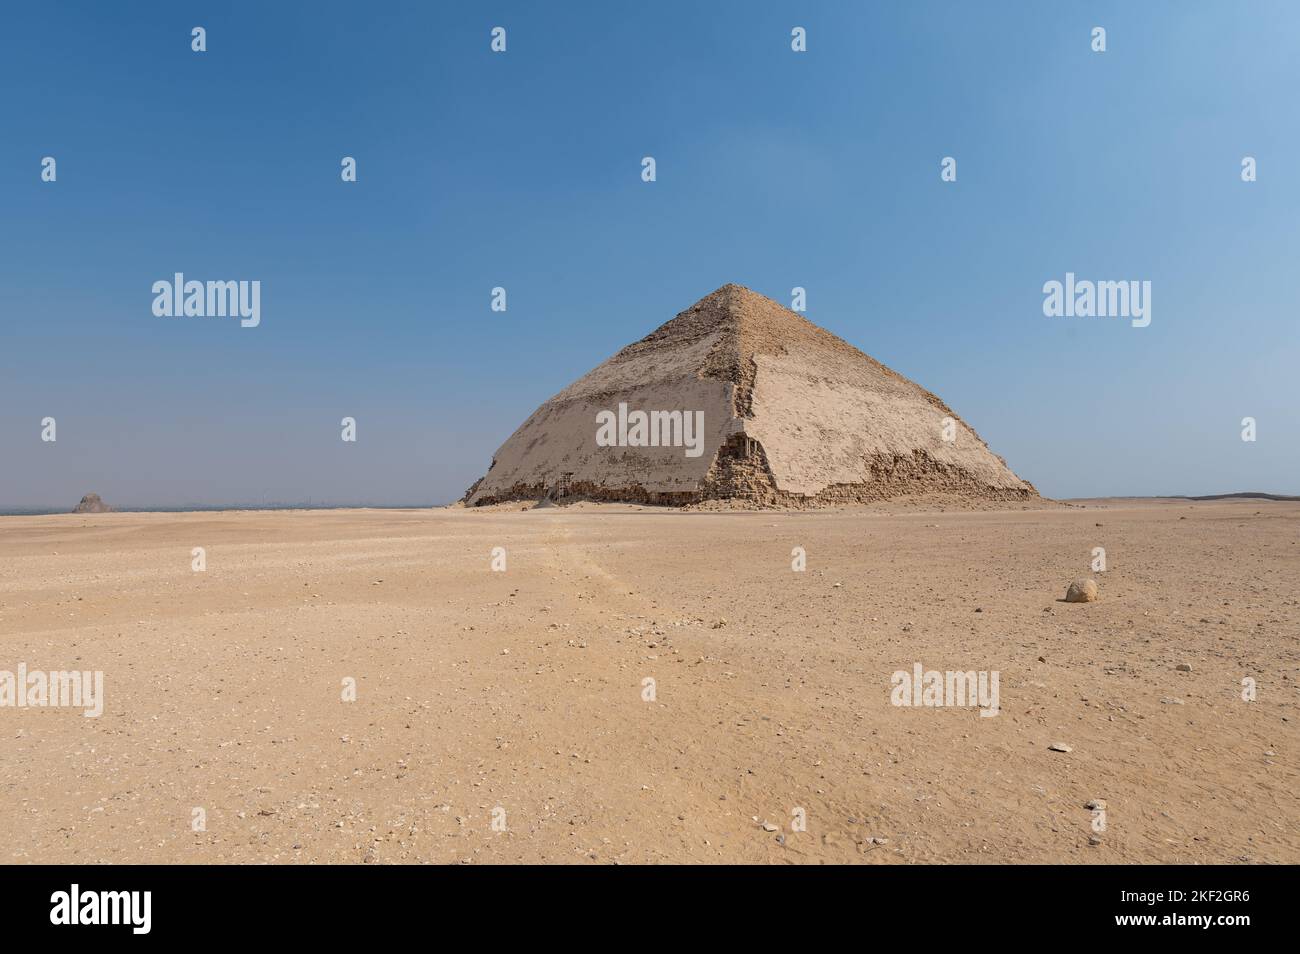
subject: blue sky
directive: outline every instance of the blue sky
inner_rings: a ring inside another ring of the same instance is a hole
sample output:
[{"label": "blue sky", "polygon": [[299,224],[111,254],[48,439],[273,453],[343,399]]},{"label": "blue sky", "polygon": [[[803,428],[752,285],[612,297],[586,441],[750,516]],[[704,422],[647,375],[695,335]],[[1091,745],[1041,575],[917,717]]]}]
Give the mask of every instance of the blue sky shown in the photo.
[{"label": "blue sky", "polygon": [[[119,505],[296,501],[423,503],[451,501],[485,470],[493,451],[546,397],[729,280],[788,303],[792,286],[808,288],[808,317],[941,396],[1022,476],[1051,496],[1300,490],[1300,338],[1295,277],[1300,259],[1299,5],[1284,3],[417,3],[81,3],[8,5],[0,21],[0,506],[69,506],[90,490]],[[190,278],[261,280],[262,325],[153,316],[151,284],[179,270]],[[1042,284],[1070,271],[1082,278],[1152,281],[1152,323],[1044,317]],[[507,53],[489,51],[489,30],[507,28]],[[490,289],[508,288],[508,312],[490,311]],[[794,25],[808,29],[808,53],[789,50]],[[357,418],[358,442],[339,440],[341,417]],[[958,159],[958,181],[940,182],[941,157]],[[340,181],[341,157],[357,158],[358,182]],[[191,27],[206,27],[208,52],[190,51]],[[658,182],[640,181],[643,155],[657,158]],[[57,182],[40,181],[42,156],[57,158]],[[1259,181],[1242,183],[1240,162],[1256,156]],[[58,442],[39,440],[44,416],[58,420]],[[1242,417],[1258,419],[1258,441],[1240,440]],[[1107,28],[1107,52],[1090,50],[1090,29]]]}]

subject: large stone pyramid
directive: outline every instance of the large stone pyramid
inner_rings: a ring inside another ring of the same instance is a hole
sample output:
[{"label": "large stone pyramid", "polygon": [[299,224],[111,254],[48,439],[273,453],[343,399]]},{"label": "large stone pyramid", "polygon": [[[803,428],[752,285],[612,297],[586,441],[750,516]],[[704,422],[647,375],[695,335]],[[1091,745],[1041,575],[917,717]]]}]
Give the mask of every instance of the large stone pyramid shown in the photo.
[{"label": "large stone pyramid", "polygon": [[[625,348],[540,406],[498,450],[488,471],[464,496],[470,507],[518,499],[577,498],[679,505],[730,499],[746,505],[803,507],[935,493],[960,497],[1011,500],[1038,497],[1034,487],[1021,479],[939,398],[792,311],[742,286],[728,283],[641,340]],[[691,423],[703,423],[699,434],[692,433]]]}]

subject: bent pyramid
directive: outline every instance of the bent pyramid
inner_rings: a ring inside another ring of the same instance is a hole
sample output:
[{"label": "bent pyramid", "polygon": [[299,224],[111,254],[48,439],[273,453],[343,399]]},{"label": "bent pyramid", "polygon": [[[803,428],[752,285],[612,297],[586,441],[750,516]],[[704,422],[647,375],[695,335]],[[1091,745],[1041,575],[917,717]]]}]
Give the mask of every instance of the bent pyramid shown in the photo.
[{"label": "bent pyramid", "polygon": [[[471,507],[511,500],[564,497],[679,505],[718,499],[759,506],[806,507],[934,492],[966,498],[1025,499],[1038,496],[939,398],[792,311],[742,286],[728,283],[640,340],[631,344],[540,406],[497,451],[488,472],[468,490],[463,501]],[[691,434],[691,423],[702,422],[700,435]],[[638,410],[651,420],[637,425]]]}]

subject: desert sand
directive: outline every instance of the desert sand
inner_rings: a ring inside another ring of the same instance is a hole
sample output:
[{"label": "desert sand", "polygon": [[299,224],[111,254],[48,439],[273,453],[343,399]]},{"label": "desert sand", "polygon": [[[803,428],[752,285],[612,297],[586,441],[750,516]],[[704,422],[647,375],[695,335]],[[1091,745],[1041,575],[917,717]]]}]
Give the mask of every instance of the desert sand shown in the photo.
[{"label": "desert sand", "polygon": [[[5,862],[645,863],[650,862],[1057,863],[1300,862],[1297,681],[1300,674],[1300,503],[1259,501],[1110,501],[953,511],[914,505],[808,512],[685,512],[623,505],[469,509],[67,515],[0,518],[0,668],[103,670],[105,710],[97,719],[68,708],[0,708],[0,848]],[[1000,672],[1000,711],[891,706],[892,672],[924,668]],[[1069,581],[1096,579],[1096,603],[1060,603]],[[1095,546],[1106,548],[1107,571],[1089,572]],[[1105,830],[1096,832],[1091,800],[1105,801]],[[506,570],[491,570],[493,547],[506,548]],[[806,550],[807,570],[792,571],[792,548]],[[192,570],[193,547],[206,549],[206,571]],[[1257,699],[1242,700],[1245,677],[1257,680]],[[346,679],[356,679],[356,701],[342,700]]]}]

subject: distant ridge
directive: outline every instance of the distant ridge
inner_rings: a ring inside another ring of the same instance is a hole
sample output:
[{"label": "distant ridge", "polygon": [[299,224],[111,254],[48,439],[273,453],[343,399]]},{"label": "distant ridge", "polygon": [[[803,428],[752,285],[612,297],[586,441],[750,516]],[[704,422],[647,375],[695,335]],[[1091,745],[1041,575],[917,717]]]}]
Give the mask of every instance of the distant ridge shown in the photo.
[{"label": "distant ridge", "polygon": [[1162,494],[1128,495],[1107,494],[1092,496],[1078,496],[1064,499],[1065,503],[1071,500],[1183,500],[1200,502],[1237,499],[1248,500],[1265,500],[1282,502],[1300,501],[1300,496],[1276,494],[1261,492],[1234,492],[1225,494],[1208,495]]},{"label": "distant ridge", "polygon": [[1238,492],[1225,494],[1197,496],[1179,495],[1174,499],[1186,499],[1200,501],[1204,501],[1239,498],[1248,499],[1262,499],[1278,501],[1295,501],[1300,500],[1300,496],[1292,495],[1284,495],[1261,492]]}]

